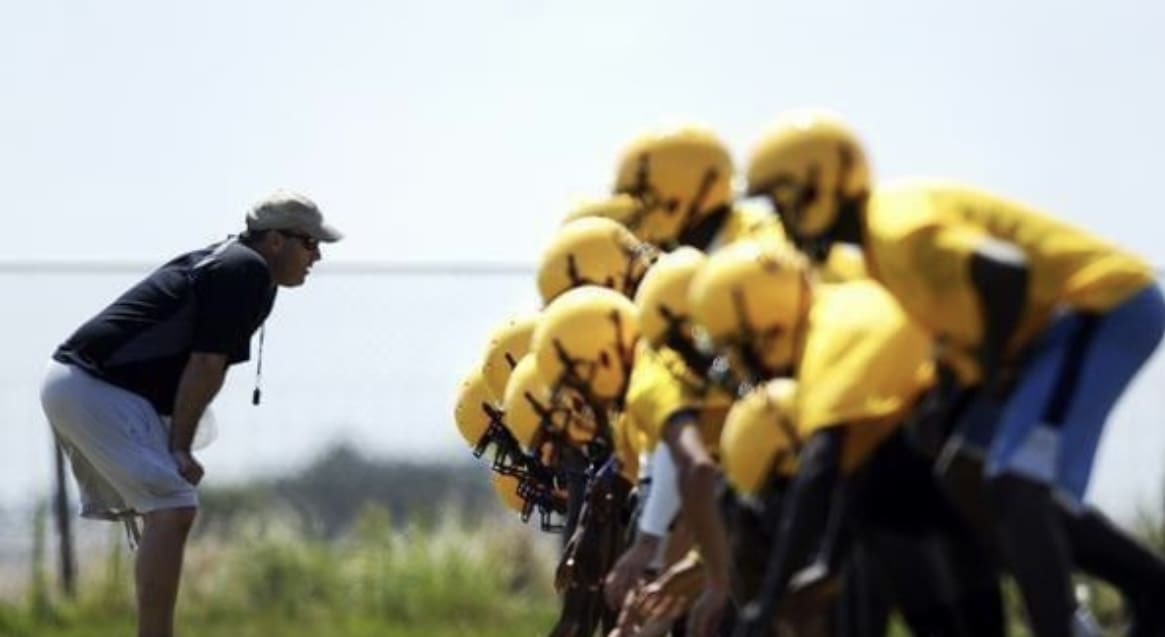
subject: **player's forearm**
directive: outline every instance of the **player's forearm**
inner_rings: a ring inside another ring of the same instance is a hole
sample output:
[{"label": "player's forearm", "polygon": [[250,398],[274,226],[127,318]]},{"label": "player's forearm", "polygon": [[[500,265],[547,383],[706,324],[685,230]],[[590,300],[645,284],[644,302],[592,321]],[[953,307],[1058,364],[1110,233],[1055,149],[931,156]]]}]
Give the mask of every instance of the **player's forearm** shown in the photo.
[{"label": "player's forearm", "polygon": [[716,504],[716,489],[719,473],[718,467],[709,461],[691,464],[681,475],[681,493],[683,502],[684,518],[690,529],[694,540],[700,552],[711,585],[727,590],[729,583],[729,550],[725,529]]},{"label": "player's forearm", "polygon": [[727,589],[729,578],[729,550],[725,530],[716,505],[716,489],[720,474],[719,468],[704,445],[698,424],[693,412],[687,411],[674,414],[665,427],[665,443],[675,462],[684,519],[700,552],[711,586]]},{"label": "player's forearm", "polygon": [[189,451],[191,446],[198,423],[205,409],[221,388],[226,375],[226,356],[221,354],[192,353],[179,380],[172,417],[170,436],[170,450],[175,451]]}]

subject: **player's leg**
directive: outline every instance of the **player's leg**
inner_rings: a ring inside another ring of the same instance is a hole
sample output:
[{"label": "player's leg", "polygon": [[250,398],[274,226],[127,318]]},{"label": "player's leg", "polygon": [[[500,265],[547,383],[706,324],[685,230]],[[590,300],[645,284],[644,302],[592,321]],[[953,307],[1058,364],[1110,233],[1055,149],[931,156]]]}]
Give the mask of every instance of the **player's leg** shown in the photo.
[{"label": "player's leg", "polygon": [[1036,635],[1068,635],[1064,615],[1073,606],[1069,577],[1071,557],[1058,505],[1052,501],[1053,494],[1062,498],[1072,507],[1081,508],[1094,456],[1109,411],[1160,339],[1165,320],[1165,304],[1155,286],[1104,315],[1067,314],[1056,321],[1033,347],[1019,383],[1004,407],[986,464],[991,499],[996,511],[1002,552],[1023,590]]},{"label": "player's leg", "polygon": [[1090,337],[1079,363],[1074,391],[1066,393],[1062,401],[1048,406],[1046,420],[1061,423],[1062,435],[1054,486],[1064,508],[1062,519],[1072,538],[1076,560],[1081,567],[1102,577],[1117,586],[1134,612],[1137,630],[1144,634],[1159,634],[1165,626],[1165,613],[1146,601],[1165,599],[1165,562],[1096,512],[1084,506],[1083,501],[1104,426],[1112,409],[1157,346],[1165,329],[1165,303],[1157,286],[1151,286],[1113,310],[1092,320]]},{"label": "player's leg", "polygon": [[870,466],[875,472],[868,509],[867,534],[875,546],[880,568],[893,591],[899,609],[915,634],[992,636],[1004,634],[996,563],[982,542],[948,500],[931,469],[931,460],[907,442],[908,436],[898,435],[884,442]]},{"label": "player's leg", "polygon": [[1061,513],[1072,547],[1073,557],[1079,569],[1112,585],[1120,591],[1132,616],[1133,626],[1130,635],[1134,637],[1159,637],[1165,634],[1165,610],[1159,602],[1165,598],[1165,559],[1126,533],[1102,514],[1092,509],[1070,510],[1065,508]]}]

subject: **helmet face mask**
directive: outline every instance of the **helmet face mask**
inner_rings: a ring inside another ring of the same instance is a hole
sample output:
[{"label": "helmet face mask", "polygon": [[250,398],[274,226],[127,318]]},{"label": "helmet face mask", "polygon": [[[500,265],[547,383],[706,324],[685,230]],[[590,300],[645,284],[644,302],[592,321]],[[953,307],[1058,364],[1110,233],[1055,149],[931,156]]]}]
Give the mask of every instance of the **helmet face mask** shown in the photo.
[{"label": "helmet face mask", "polygon": [[492,453],[487,456],[491,458],[491,470],[496,473],[508,476],[522,476],[526,470],[525,454],[504,421],[504,412],[488,403],[482,403],[481,407],[489,419],[490,423],[473,449],[473,456],[482,457],[492,446]]},{"label": "helmet face mask", "polygon": [[504,413],[495,403],[486,386],[481,370],[475,370],[463,381],[457,400],[454,413],[456,423],[459,431],[475,457],[489,457],[492,471],[506,475],[520,475],[524,470],[524,455],[512,432],[506,425]]},{"label": "helmet face mask", "polygon": [[576,404],[551,391],[538,373],[534,357],[528,355],[518,362],[507,386],[504,404],[508,414],[515,444],[519,449],[521,472],[515,476],[519,479],[517,492],[524,502],[521,514],[522,520],[526,521],[537,511],[543,531],[560,532],[563,526],[554,519],[565,510],[565,498],[562,493],[564,467],[569,464],[563,459],[570,449],[564,440],[565,432],[577,428],[570,423],[580,416],[570,409]]},{"label": "helmet face mask", "polygon": [[523,506],[520,514],[522,522],[527,522],[534,512],[538,512],[540,528],[543,532],[552,533],[561,533],[565,531],[565,523],[557,520],[566,515],[568,507],[567,498],[563,490],[554,484],[553,480],[540,479],[532,477],[520,480],[517,487],[517,494],[523,501]]}]

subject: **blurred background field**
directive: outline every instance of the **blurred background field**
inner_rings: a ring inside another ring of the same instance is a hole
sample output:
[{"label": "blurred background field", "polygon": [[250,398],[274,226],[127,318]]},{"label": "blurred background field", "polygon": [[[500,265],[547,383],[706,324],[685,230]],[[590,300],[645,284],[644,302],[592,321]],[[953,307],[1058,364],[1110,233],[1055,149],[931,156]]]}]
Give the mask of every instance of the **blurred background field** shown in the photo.
[{"label": "blurred background field", "polygon": [[[259,481],[232,489],[208,489],[188,554],[178,620],[181,634],[223,636],[497,635],[540,634],[552,623],[556,608],[551,583],[557,539],[539,534],[499,508],[478,465],[419,466],[370,462],[348,447],[335,447],[293,478]],[[8,568],[6,593],[0,601],[0,635],[80,637],[132,634],[132,557],[121,525],[95,523],[82,525],[79,576],[76,599],[69,600],[59,591],[55,538],[46,505],[34,514],[32,554],[21,572]]]},{"label": "blurred background field", "polygon": [[[431,636],[545,635],[557,617],[558,604],[551,585],[560,538],[540,533],[500,507],[478,464],[411,464],[370,460],[348,445],[330,448],[309,465],[286,476],[252,481],[236,487],[207,489],[187,559],[178,619],[181,634],[205,636],[355,637],[376,635]],[[47,500],[36,507],[29,525],[31,552],[18,568],[10,561],[3,572],[5,585],[0,594],[0,637],[101,637],[132,634],[132,557],[122,525],[84,522],[79,531],[80,574],[74,599],[62,594],[58,575],[57,544]],[[1125,618],[1117,595],[1109,589],[1081,580],[1081,588],[1108,635],[1122,635]],[[1165,550],[1164,502],[1156,511],[1144,510],[1137,525],[1141,535],[1159,550]],[[1026,634],[1019,625],[1020,604],[1009,589],[1009,610],[1017,637]],[[894,637],[908,634],[896,625]]]}]

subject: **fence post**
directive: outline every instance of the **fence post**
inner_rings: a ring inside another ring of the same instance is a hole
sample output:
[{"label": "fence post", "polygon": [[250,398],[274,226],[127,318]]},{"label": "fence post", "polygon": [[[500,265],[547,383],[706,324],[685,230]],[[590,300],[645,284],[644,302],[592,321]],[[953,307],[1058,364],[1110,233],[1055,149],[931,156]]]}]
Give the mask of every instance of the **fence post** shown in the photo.
[{"label": "fence post", "polygon": [[59,441],[54,441],[55,469],[55,502],[54,511],[59,542],[59,558],[60,580],[63,592],[66,597],[71,599],[75,597],[76,589],[76,565],[73,533],[68,494],[64,454]]}]

